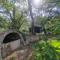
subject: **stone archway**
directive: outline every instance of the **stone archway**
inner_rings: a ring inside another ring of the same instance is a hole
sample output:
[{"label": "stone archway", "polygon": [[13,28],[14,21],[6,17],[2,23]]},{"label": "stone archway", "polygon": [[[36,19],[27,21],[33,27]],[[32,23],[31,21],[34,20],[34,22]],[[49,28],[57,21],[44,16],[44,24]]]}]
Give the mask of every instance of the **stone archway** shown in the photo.
[{"label": "stone archway", "polygon": [[[8,52],[13,50],[14,52],[16,48],[18,45],[19,47],[19,48],[25,43],[21,33],[15,31],[9,30],[7,31],[6,31],[2,33],[0,33],[0,59],[5,59],[3,57],[7,56],[7,54],[11,54]],[[4,48],[5,50],[3,50]],[[13,44],[13,45],[12,46],[12,44]],[[12,48],[12,49],[11,50],[11,48]],[[6,50],[6,49],[7,49],[8,50]],[[6,54],[6,52],[7,52],[7,53]]]},{"label": "stone archway", "polygon": [[17,32],[8,32],[10,33],[6,33],[4,36],[4,38],[2,42],[2,47],[1,51],[2,53],[2,57],[6,57],[8,55],[13,51],[19,48],[20,48],[20,43],[21,37],[19,33]]},{"label": "stone archway", "polygon": [[5,57],[10,54],[10,52],[14,51],[21,47],[21,40],[24,44],[24,41],[22,35],[18,32],[14,31],[10,31],[9,29],[9,31],[2,33],[4,34],[1,33],[0,39],[1,47],[1,51],[0,49],[1,53],[1,56],[2,58]]},{"label": "stone archway", "polygon": [[3,42],[3,43],[7,43],[12,42],[16,40],[21,39],[20,35],[19,34],[15,32],[10,32],[12,33],[7,34],[4,39]]}]

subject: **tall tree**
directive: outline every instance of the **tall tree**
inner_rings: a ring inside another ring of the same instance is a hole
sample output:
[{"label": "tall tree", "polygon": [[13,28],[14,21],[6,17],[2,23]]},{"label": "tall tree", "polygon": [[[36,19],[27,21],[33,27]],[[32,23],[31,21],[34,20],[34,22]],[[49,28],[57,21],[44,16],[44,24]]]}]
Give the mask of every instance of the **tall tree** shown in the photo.
[{"label": "tall tree", "polygon": [[[23,13],[22,14],[20,10],[19,12],[19,8],[16,8],[15,3],[10,2],[12,1],[6,0],[4,3],[3,0],[0,1],[2,2],[0,2],[2,7],[3,7],[7,10],[5,12],[9,14],[10,15],[11,23],[11,27],[9,28],[12,28],[14,30],[19,30],[23,23],[24,23],[28,22],[27,21]],[[11,14],[11,12],[12,12],[12,13]],[[26,21],[26,22],[25,22],[25,21]]]},{"label": "tall tree", "polygon": [[29,10],[30,10],[30,14],[32,21],[32,26],[31,24],[32,28],[31,30],[33,35],[35,34],[34,29],[34,19],[33,15],[32,10],[31,0],[28,0]]}]

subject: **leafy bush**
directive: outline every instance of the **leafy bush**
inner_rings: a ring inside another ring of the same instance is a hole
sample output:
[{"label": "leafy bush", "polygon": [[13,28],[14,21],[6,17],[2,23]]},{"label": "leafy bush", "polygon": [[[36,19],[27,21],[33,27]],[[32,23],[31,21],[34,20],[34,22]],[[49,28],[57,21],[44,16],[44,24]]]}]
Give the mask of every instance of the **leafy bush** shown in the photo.
[{"label": "leafy bush", "polygon": [[34,53],[33,51],[34,57],[34,59],[37,60],[60,60],[59,55],[56,50],[49,42],[46,42],[42,40],[38,42],[33,45]]},{"label": "leafy bush", "polygon": [[60,41],[58,40],[52,40],[48,42],[50,43],[49,44],[55,48],[57,52],[59,52],[60,54]]}]

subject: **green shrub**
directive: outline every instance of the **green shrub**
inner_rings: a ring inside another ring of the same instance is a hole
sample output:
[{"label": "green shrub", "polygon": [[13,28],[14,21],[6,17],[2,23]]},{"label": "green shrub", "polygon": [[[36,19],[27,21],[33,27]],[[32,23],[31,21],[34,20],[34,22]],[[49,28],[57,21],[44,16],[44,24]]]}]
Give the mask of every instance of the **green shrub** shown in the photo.
[{"label": "green shrub", "polygon": [[32,46],[34,51],[33,53],[34,55],[34,59],[37,60],[59,60],[59,55],[56,50],[53,46],[48,43],[50,42],[46,42],[42,40],[36,43]]}]

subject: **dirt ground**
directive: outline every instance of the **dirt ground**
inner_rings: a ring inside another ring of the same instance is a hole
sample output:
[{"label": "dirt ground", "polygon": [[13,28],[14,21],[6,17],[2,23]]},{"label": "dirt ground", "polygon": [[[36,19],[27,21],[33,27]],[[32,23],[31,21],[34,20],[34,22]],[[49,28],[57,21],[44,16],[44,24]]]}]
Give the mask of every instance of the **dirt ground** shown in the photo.
[{"label": "dirt ground", "polygon": [[24,47],[23,49],[15,51],[11,54],[3,59],[4,60],[33,60],[32,56],[33,58],[33,51],[31,47]]}]

